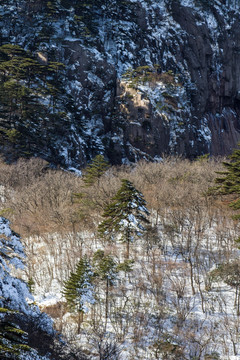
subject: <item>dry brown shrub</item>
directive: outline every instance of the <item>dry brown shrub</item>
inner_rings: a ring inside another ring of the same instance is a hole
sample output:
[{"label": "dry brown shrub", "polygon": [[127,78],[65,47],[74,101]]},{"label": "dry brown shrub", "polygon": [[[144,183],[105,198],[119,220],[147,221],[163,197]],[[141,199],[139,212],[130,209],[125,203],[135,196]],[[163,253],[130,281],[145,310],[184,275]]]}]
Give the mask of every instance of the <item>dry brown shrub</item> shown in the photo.
[{"label": "dry brown shrub", "polygon": [[[86,187],[81,178],[73,174],[60,170],[49,169],[48,164],[41,159],[19,160],[16,164],[7,165],[1,161],[0,166],[0,184],[4,186],[1,208],[14,223],[15,229],[23,235],[36,234],[47,232],[86,229],[96,231],[99,222],[104,209],[121,185],[121,179],[125,178],[133,182],[137,189],[141,191],[146,199],[148,208],[155,214],[157,220],[159,216],[163,216],[170,209],[174,210],[178,209],[193,208],[197,211],[203,209],[214,212],[222,203],[214,203],[215,199],[206,196],[208,188],[214,185],[214,180],[216,176],[216,171],[222,170],[221,160],[203,161],[190,161],[175,157],[167,157],[160,163],[150,163],[142,160],[137,165],[112,167],[92,186]],[[225,210],[229,212],[228,206]]]},{"label": "dry brown shrub", "polygon": [[143,192],[148,203],[149,207],[157,211],[159,208],[172,207],[184,207],[188,206],[196,201],[206,202],[206,194],[209,188],[214,185],[214,180],[216,177],[216,172],[222,169],[221,163],[217,161],[202,162],[185,160],[180,158],[170,158],[172,157],[164,159],[162,163],[152,163],[140,162],[136,167],[134,173],[134,182],[141,190]]},{"label": "dry brown shrub", "polygon": [[[79,187],[80,179],[73,175],[60,170],[51,170],[45,171],[38,176],[36,172],[31,169],[31,165],[27,163],[31,170],[27,174],[20,177],[18,184],[15,181],[14,186],[8,186],[5,192],[5,200],[1,208],[8,208],[12,209],[12,214],[10,218],[13,222],[15,229],[23,235],[40,234],[46,232],[59,231],[64,228],[67,230],[72,229],[74,222],[74,208],[72,198],[72,194],[77,191]],[[24,182],[22,179],[28,179]],[[17,163],[16,167],[20,166]]]},{"label": "dry brown shrub", "polygon": [[43,175],[48,169],[49,164],[45,160],[38,158],[33,158],[28,160],[24,159],[19,159],[16,163],[12,164],[7,164],[2,160],[0,160],[0,184],[4,186],[13,188],[14,189],[19,189],[27,186],[31,184],[34,180],[39,178],[43,176]]}]

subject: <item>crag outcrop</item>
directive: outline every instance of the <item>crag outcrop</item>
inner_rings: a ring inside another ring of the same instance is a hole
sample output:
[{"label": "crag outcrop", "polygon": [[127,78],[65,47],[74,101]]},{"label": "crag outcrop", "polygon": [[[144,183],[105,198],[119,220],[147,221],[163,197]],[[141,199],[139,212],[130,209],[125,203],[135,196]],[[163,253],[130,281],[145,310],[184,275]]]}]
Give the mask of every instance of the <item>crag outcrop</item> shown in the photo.
[{"label": "crag outcrop", "polygon": [[[0,4],[1,44],[17,44],[30,53],[32,57],[41,62],[40,53],[44,57],[45,65],[52,61],[63,63],[62,77],[66,94],[71,97],[77,116],[72,116],[72,108],[58,110],[61,117],[64,112],[64,130],[58,138],[59,129],[47,120],[45,126],[51,128],[54,135],[52,143],[50,137],[46,141],[37,125],[33,130],[42,140],[37,147],[28,142],[27,146],[28,155],[41,156],[52,162],[67,167],[80,168],[93,156],[100,152],[105,154],[112,163],[135,161],[141,158],[158,159],[164,154],[178,154],[191,158],[206,153],[221,155],[230,153],[240,139],[240,16],[238,6],[234,1],[215,0],[139,1],[132,0],[122,1],[89,1],[84,9],[75,1],[60,0],[31,2],[24,0],[15,1],[9,0]],[[20,119],[13,125],[21,132]],[[62,95],[62,104],[66,104],[66,95]],[[2,127],[6,126],[6,119],[0,123]],[[42,100],[46,104],[49,100],[47,96]],[[2,152],[6,151],[6,145],[2,146]]]}]

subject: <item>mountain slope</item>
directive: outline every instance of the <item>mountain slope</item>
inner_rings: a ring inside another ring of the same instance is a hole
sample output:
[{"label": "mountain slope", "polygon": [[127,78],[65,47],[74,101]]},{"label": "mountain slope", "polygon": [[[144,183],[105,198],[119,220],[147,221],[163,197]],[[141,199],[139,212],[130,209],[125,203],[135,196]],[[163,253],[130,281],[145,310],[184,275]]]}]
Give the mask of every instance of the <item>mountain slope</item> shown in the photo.
[{"label": "mountain slope", "polygon": [[[15,108],[0,96],[0,111],[6,115],[0,119],[1,131],[1,150],[10,160],[16,157],[37,155],[62,166],[80,168],[90,158],[100,152],[104,153],[112,163],[135,161],[143,157],[153,159],[165,154],[180,154],[191,158],[209,152],[214,155],[229,153],[239,140],[240,72],[240,47],[238,6],[235,1],[218,0],[138,1],[133,0],[97,1],[88,0],[85,4],[77,1],[59,0],[46,1],[4,0],[0,6],[1,44],[18,45],[27,52],[25,56],[41,66],[41,71],[28,75],[32,65],[26,65],[26,74],[24,78],[0,69],[2,93],[6,94],[6,81],[13,79],[19,87],[24,86],[42,111],[40,117],[37,109],[22,113],[24,102],[19,93],[13,97]],[[1,64],[12,59],[1,57]],[[18,115],[13,122],[10,116]]]}]

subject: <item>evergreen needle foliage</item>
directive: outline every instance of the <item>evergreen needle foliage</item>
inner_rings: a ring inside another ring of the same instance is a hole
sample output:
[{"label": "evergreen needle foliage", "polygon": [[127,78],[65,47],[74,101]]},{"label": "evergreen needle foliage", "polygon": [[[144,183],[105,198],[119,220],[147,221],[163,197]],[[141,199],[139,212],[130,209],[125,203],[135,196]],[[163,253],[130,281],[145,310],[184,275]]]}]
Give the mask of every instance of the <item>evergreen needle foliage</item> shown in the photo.
[{"label": "evergreen needle foliage", "polygon": [[[210,194],[227,195],[235,195],[235,199],[228,204],[235,210],[240,210],[240,149],[236,149],[229,157],[230,161],[228,162],[223,162],[223,166],[225,167],[225,171],[218,172],[216,173],[223,176],[215,178],[217,185],[209,190]],[[236,218],[240,218],[240,216],[236,215]]]},{"label": "evergreen needle foliage", "polygon": [[109,285],[113,285],[116,278],[116,276],[118,272],[117,264],[114,259],[113,256],[109,255],[105,255],[103,250],[100,250],[96,251],[93,257],[93,261],[95,269],[95,276],[99,277],[102,280],[106,280]]},{"label": "evergreen needle foliage", "polygon": [[92,185],[99,180],[102,175],[108,170],[110,166],[108,162],[108,161],[105,160],[103,155],[100,154],[96,156],[92,161],[86,168],[84,173],[83,180],[86,186],[90,186]]},{"label": "evergreen needle foliage", "polygon": [[[219,175],[224,175],[221,177],[216,178],[215,182],[218,184],[215,188],[219,194],[227,195],[228,194],[233,194],[240,195],[240,149],[236,149],[229,157],[230,161],[228,162],[223,162],[223,166],[224,166],[226,170],[221,172],[218,172]],[[233,206],[235,202],[230,205]],[[240,209],[240,203],[239,205],[238,209],[239,207]]]},{"label": "evergreen needle foliage", "polygon": [[99,250],[94,254],[93,259],[93,260],[95,271],[95,277],[105,282],[106,286],[105,291],[105,332],[106,330],[108,315],[108,310],[109,304],[108,306],[109,298],[109,288],[114,285],[117,276],[118,270],[117,265],[114,259],[111,255],[105,255],[103,250]]},{"label": "evergreen needle foliage", "polygon": [[99,225],[98,229],[100,237],[111,241],[116,235],[121,234],[121,240],[127,244],[127,259],[129,256],[129,245],[134,239],[134,237],[138,237],[142,235],[145,230],[144,224],[149,222],[146,216],[148,216],[149,212],[146,207],[146,203],[141,192],[134,187],[133,183],[126,179],[122,179],[122,184],[116,195],[112,198],[112,202],[106,207],[103,216],[106,219]]},{"label": "evergreen needle foliage", "polygon": [[11,317],[17,312],[6,308],[0,308],[0,359],[18,359],[21,354],[25,351],[30,351],[31,349],[27,344],[26,346],[27,340],[27,333],[19,328],[11,321]]},{"label": "evergreen needle foliage", "polygon": [[92,283],[93,278],[93,274],[90,263],[85,255],[79,262],[76,267],[76,271],[71,273],[69,278],[64,284],[63,294],[71,311],[75,312],[75,311],[79,313],[78,324],[78,332],[79,334],[81,324],[83,320],[83,314],[88,311],[86,304],[87,303],[93,304],[95,302],[94,295],[94,291]]},{"label": "evergreen needle foliage", "polygon": [[[211,188],[209,192],[210,194],[227,195],[233,195],[234,199],[228,205],[235,210],[240,210],[240,148],[234,150],[232,154],[229,157],[230,162],[223,162],[223,166],[225,167],[225,171],[218,172],[216,173],[223,176],[215,178],[216,186]],[[240,214],[238,214],[233,217],[238,220],[240,219]],[[236,242],[240,242],[240,238],[238,238]]]},{"label": "evergreen needle foliage", "polygon": [[70,124],[76,120],[76,125],[78,128],[81,122],[78,111],[71,96],[66,91],[64,87],[64,64],[57,62],[49,61],[45,64],[40,63],[30,51],[26,51],[18,45],[10,44],[5,44],[0,47],[0,145],[1,149],[8,161],[12,161],[21,156],[28,157],[39,152],[44,150],[45,155],[55,153],[54,146],[54,142],[66,137],[70,130]]}]

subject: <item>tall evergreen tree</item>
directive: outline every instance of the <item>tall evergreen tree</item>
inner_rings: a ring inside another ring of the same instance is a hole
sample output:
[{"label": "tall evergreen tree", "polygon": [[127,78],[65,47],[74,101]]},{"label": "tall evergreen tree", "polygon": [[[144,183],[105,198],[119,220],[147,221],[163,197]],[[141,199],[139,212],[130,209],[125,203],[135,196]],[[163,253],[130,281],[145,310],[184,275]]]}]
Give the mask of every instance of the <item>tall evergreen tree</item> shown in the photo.
[{"label": "tall evergreen tree", "polygon": [[94,254],[93,259],[93,261],[95,273],[95,276],[106,283],[105,292],[105,330],[107,325],[108,313],[109,293],[109,289],[114,283],[115,282],[118,271],[117,264],[112,255],[105,255],[103,250],[99,250]]},{"label": "tall evergreen tree", "polygon": [[237,311],[237,316],[239,316],[240,314],[240,264],[238,260],[233,260],[235,261],[224,263],[218,264],[216,268],[210,272],[210,276],[211,280],[222,281],[226,283],[228,285],[235,288],[235,303]]},{"label": "tall evergreen tree", "polygon": [[83,172],[83,180],[84,184],[81,188],[81,192],[75,193],[73,194],[75,202],[79,204],[79,206],[76,212],[76,219],[78,219],[82,222],[89,223],[89,217],[92,217],[92,213],[99,205],[97,198],[91,196],[92,191],[92,187],[99,187],[100,177],[109,169],[110,165],[104,158],[104,156],[100,154],[93,158],[92,162],[87,165]]},{"label": "tall evergreen tree", "polygon": [[92,283],[93,277],[93,272],[89,261],[85,255],[83,258],[81,258],[76,267],[76,271],[71,273],[69,278],[64,284],[63,294],[71,311],[78,312],[78,333],[80,333],[80,329],[83,318],[83,314],[87,312],[88,310],[86,303],[92,304],[95,302],[94,295],[94,288]]},{"label": "tall evergreen tree", "polygon": [[108,161],[105,160],[103,155],[100,154],[96,156],[92,161],[86,168],[84,172],[83,180],[86,186],[90,186],[94,184],[95,182],[99,181],[100,177],[108,170],[110,166],[108,162]]},{"label": "tall evergreen tree", "polygon": [[[234,199],[230,202],[230,206],[235,210],[240,210],[240,149],[234,150],[232,154],[228,157],[230,161],[224,161],[223,166],[225,167],[225,171],[217,172],[218,175],[222,176],[215,179],[217,186],[210,189],[210,193],[218,194],[223,195],[233,195]],[[237,215],[236,218],[240,218],[240,216]]]},{"label": "tall evergreen tree", "polygon": [[127,258],[129,258],[129,251],[130,243],[133,242],[134,238],[141,236],[145,230],[144,224],[149,222],[146,216],[148,216],[149,212],[145,205],[146,203],[141,192],[134,187],[133,183],[126,179],[122,179],[122,184],[116,195],[112,199],[111,203],[106,207],[103,216],[106,219],[99,225],[98,230],[101,237],[105,239],[112,240],[118,235],[121,235],[121,240],[126,243],[126,250]]},{"label": "tall evergreen tree", "polygon": [[[209,190],[209,194],[226,195],[230,195],[230,199],[229,206],[236,211],[240,210],[240,149],[238,148],[233,151],[233,152],[229,157],[229,161],[224,161],[223,166],[225,167],[225,171],[216,172],[217,174],[222,176],[216,178],[215,181],[217,185]],[[239,221],[240,217],[240,214],[238,212],[233,218]],[[240,237],[236,241],[240,243]]]}]

